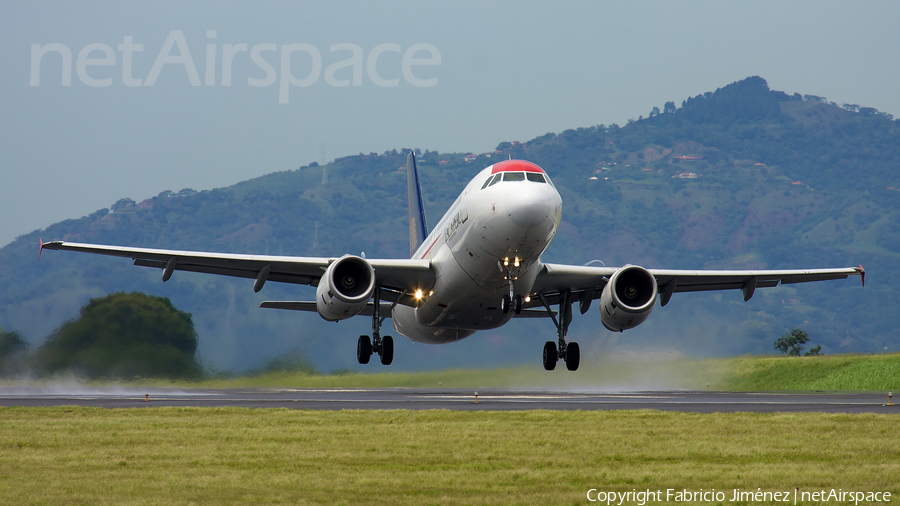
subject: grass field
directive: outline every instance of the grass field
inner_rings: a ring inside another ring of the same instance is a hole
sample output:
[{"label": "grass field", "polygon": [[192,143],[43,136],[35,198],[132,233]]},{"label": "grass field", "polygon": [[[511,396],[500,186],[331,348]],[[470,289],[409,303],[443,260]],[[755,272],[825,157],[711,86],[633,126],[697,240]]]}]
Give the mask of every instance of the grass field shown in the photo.
[{"label": "grass field", "polygon": [[[895,499],[900,495],[900,452],[896,415],[772,414],[700,414],[647,411],[580,412],[320,411],[271,409],[153,408],[111,410],[62,406],[58,408],[0,408],[0,505],[66,504],[587,504],[587,490],[617,491],[681,489],[725,491],[729,500],[733,489],[775,491],[801,490],[890,491]],[[809,357],[745,357],[705,360],[669,360],[588,365],[575,374],[530,367],[403,373],[311,375],[286,373],[178,384],[160,381],[132,382],[128,384],[211,387],[397,387],[585,389],[596,390],[674,388],[734,390],[900,390],[900,354]]]},{"label": "grass field", "polygon": [[299,373],[276,373],[257,376],[205,381],[196,386],[228,388],[245,387],[307,387],[311,388],[354,387],[401,387],[492,388],[599,390],[637,390],[682,389],[705,390],[708,383],[712,390],[772,391],[777,390],[900,390],[900,353],[872,355],[838,355],[811,357],[748,356],[722,359],[690,360],[681,359],[584,364],[575,374],[564,370],[545,372],[540,365],[478,370],[460,369],[411,373],[380,372],[331,375],[311,375]]},{"label": "grass field", "polygon": [[61,408],[0,408],[0,504],[219,504],[587,504],[587,490],[624,491],[651,489],[725,490],[730,498],[732,489],[755,490],[832,489],[900,492],[900,447],[897,443],[897,417],[889,415],[773,414],[695,414],[648,411],[588,412],[311,411],[275,409],[150,408],[113,410],[65,407]]}]

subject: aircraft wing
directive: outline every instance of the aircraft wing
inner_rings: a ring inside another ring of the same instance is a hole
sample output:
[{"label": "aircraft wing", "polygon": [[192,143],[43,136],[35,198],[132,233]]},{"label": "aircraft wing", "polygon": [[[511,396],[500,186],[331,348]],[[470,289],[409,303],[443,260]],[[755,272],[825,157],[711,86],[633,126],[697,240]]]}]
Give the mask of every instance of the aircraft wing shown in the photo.
[{"label": "aircraft wing", "polygon": [[[268,280],[278,282],[311,285],[315,286],[331,262],[338,258],[253,255],[138,248],[75,243],[62,241],[41,242],[41,249],[73,251],[129,258],[133,259],[135,265],[163,269],[163,280],[167,281],[174,271],[197,272],[253,279],[257,280],[254,289],[260,288]],[[378,283],[387,288],[405,292],[431,286],[435,279],[429,260],[395,259],[366,259],[374,268]]]},{"label": "aircraft wing", "polygon": [[[844,279],[852,275],[860,275],[864,284],[865,270],[861,267],[829,269],[781,270],[689,270],[647,269],[656,278],[662,306],[667,304],[672,293],[735,289],[743,290],[744,300],[749,300],[756,288],[773,287],[779,284],[787,284],[838,279]],[[554,264],[544,264],[534,284],[534,291],[545,294],[549,300],[557,300],[560,292],[568,290],[572,292],[575,300],[599,298],[603,288],[609,278],[617,269],[609,267],[577,266]]]}]

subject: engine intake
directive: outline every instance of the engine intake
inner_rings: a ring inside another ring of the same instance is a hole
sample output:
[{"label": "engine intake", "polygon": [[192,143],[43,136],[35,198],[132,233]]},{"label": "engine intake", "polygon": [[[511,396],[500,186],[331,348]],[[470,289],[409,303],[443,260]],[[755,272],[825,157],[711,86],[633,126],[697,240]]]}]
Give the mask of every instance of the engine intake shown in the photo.
[{"label": "engine intake", "polygon": [[606,328],[612,331],[621,331],[635,327],[647,319],[654,306],[658,292],[657,284],[653,275],[647,270],[638,266],[626,265],[613,274],[604,288],[600,298],[601,321]]},{"label": "engine intake", "polygon": [[320,280],[316,292],[316,304],[317,310],[321,317],[328,321],[338,321],[357,315],[364,309],[374,293],[375,283],[375,275],[373,267],[363,258],[347,255],[331,263]]}]

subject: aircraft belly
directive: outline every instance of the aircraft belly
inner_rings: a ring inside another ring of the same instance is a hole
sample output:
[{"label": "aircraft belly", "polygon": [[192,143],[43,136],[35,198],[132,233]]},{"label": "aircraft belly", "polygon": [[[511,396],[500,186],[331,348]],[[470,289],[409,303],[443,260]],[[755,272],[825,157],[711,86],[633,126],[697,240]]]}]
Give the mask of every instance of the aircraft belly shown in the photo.
[{"label": "aircraft belly", "polygon": [[[459,265],[451,255],[442,265],[441,274],[437,279],[433,291],[416,310],[416,319],[418,323],[430,327],[460,328],[475,330],[495,327],[507,322],[511,315],[502,313],[499,306],[502,297],[508,288],[508,285],[495,265],[488,265],[495,273],[493,286],[480,286]],[[456,264],[448,269],[447,264]]]},{"label": "aircraft belly", "polygon": [[402,335],[413,341],[430,344],[440,344],[458,341],[472,335],[475,331],[465,329],[423,325],[417,321],[415,312],[416,308],[405,306],[397,306],[393,311],[392,316],[392,320],[395,330]]}]

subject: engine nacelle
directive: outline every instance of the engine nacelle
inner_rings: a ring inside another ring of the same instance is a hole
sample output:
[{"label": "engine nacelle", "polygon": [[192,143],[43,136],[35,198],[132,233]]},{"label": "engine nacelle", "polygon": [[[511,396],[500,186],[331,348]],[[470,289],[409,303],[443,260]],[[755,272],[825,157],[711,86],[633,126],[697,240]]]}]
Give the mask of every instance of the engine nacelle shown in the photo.
[{"label": "engine nacelle", "polygon": [[316,294],[316,304],[317,310],[321,317],[328,321],[336,321],[346,319],[359,314],[366,306],[373,295],[375,286],[375,275],[373,267],[363,258],[347,255],[331,263],[318,283]]},{"label": "engine nacelle", "polygon": [[638,266],[626,265],[611,276],[601,295],[599,303],[602,323],[608,329],[612,331],[621,331],[633,328],[645,321],[653,309],[658,292],[657,284],[653,275],[647,270]]}]

